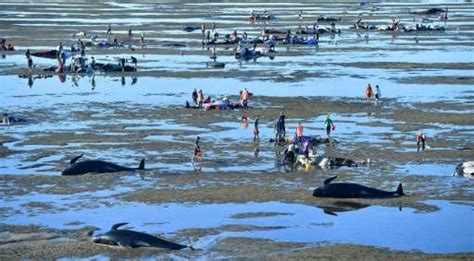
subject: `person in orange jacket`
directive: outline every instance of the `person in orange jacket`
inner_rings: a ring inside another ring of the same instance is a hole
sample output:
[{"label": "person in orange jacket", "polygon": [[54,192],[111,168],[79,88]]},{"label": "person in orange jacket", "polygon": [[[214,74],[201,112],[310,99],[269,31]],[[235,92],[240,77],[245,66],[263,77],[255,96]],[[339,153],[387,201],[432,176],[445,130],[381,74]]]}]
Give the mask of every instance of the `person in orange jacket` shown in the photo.
[{"label": "person in orange jacket", "polygon": [[302,122],[298,122],[296,129],[296,134],[298,143],[301,144],[302,144],[303,140],[303,125],[300,123]]},{"label": "person in orange jacket", "polygon": [[370,84],[371,83],[369,83],[366,88],[365,90],[366,98],[367,96],[367,101],[369,101],[371,99],[373,92],[372,88]]}]

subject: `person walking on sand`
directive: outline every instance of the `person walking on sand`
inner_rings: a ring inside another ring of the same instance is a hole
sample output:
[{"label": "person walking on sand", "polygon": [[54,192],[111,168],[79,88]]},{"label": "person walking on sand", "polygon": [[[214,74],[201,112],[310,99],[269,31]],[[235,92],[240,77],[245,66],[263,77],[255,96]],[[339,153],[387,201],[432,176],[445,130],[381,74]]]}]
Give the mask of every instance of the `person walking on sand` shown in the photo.
[{"label": "person walking on sand", "polygon": [[380,85],[376,85],[375,90],[375,97],[376,101],[379,101],[381,97],[381,92],[379,86]]},{"label": "person walking on sand", "polygon": [[303,143],[303,124],[302,126],[301,122],[302,121],[298,122],[296,129],[296,133],[297,141],[300,145],[301,144]]},{"label": "person walking on sand", "polygon": [[240,100],[241,98],[241,103],[244,109],[248,109],[249,92],[248,92],[247,88],[243,88],[245,89],[241,92]]},{"label": "person walking on sand", "polygon": [[372,88],[370,84],[371,83],[369,83],[366,88],[365,90],[366,98],[367,96],[367,101],[369,101],[371,99],[373,92]]},{"label": "person walking on sand", "polygon": [[329,139],[331,131],[331,130],[335,130],[335,126],[333,122],[330,118],[330,115],[327,115],[327,117],[325,121],[324,122],[325,127],[327,136]]},{"label": "person walking on sand", "polygon": [[281,140],[284,140],[286,134],[285,127],[285,116],[282,111],[281,113],[280,111],[280,115],[275,125],[275,130],[276,134],[275,139],[275,145],[279,144]]},{"label": "person walking on sand", "polygon": [[200,138],[198,135],[197,138],[195,142],[194,151],[194,155],[192,160],[193,162],[197,160],[202,160],[202,155],[203,157],[202,149],[201,151],[199,144]]},{"label": "person walking on sand", "polygon": [[257,119],[256,117],[254,124],[253,137],[253,141],[256,142],[259,138],[259,131],[258,127],[259,123],[259,118],[257,115]]},{"label": "person walking on sand", "polygon": [[421,151],[420,150],[424,151],[426,146],[426,137],[424,133],[420,132],[416,134],[417,146],[417,152]]}]

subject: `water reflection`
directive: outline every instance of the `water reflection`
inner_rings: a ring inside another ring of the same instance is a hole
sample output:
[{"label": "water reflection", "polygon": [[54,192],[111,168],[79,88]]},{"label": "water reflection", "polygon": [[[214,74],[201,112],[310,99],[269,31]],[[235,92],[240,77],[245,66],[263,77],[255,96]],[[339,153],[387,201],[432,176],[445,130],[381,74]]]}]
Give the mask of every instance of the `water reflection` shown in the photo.
[{"label": "water reflection", "polygon": [[356,202],[346,201],[336,201],[329,205],[318,206],[323,210],[323,212],[329,215],[338,216],[337,213],[354,211],[369,207],[371,205]]},{"label": "water reflection", "polygon": [[[70,82],[72,87],[81,87],[81,79],[87,78],[90,79],[87,84],[91,86],[91,90],[95,90],[97,86],[96,78],[96,74],[88,75],[83,75],[75,73],[70,75]],[[43,80],[55,77],[55,75],[41,75],[27,74],[18,75],[18,78],[25,79],[27,80],[27,85],[30,89],[35,85],[35,81],[39,80]],[[58,78],[60,83],[66,83],[68,79],[67,74],[61,73],[56,74]],[[138,78],[135,74],[130,77],[130,85],[136,85],[138,82]],[[122,75],[119,80],[121,85],[124,86],[127,84],[126,76]]]},{"label": "water reflection", "polygon": [[[11,215],[3,218],[3,223],[18,225],[40,225],[48,227],[63,229],[81,228],[85,225],[106,228],[115,223],[133,221],[134,229],[150,231],[148,233],[175,233],[181,230],[193,228],[211,229],[217,233],[204,234],[197,240],[196,246],[202,248],[208,247],[208,242],[213,242],[219,238],[234,237],[242,237],[261,238],[280,241],[315,243],[326,242],[368,245],[406,251],[415,249],[429,253],[471,252],[472,248],[473,229],[469,229],[472,225],[473,211],[472,206],[462,203],[454,203],[446,201],[428,201],[424,203],[441,209],[439,211],[424,213],[408,207],[402,212],[399,208],[382,206],[371,206],[361,203],[339,201],[323,207],[302,204],[275,202],[208,204],[179,204],[175,203],[157,204],[118,202],[110,194],[118,194],[134,190],[130,188],[117,189],[82,193],[67,195],[54,195],[34,193],[0,200],[3,207],[11,210]],[[278,226],[278,229],[241,231],[221,231],[220,227],[234,224],[262,227]],[[41,208],[27,208],[27,202],[51,203],[55,206],[46,212]],[[79,206],[65,213],[61,208],[72,205]],[[159,213],[159,215],[143,215],[143,213]],[[445,222],[453,219],[457,222]],[[70,225],[80,221],[79,225]],[[97,202],[97,197],[103,198]],[[159,223],[157,226],[149,225]],[[239,215],[244,217],[234,218]]]}]

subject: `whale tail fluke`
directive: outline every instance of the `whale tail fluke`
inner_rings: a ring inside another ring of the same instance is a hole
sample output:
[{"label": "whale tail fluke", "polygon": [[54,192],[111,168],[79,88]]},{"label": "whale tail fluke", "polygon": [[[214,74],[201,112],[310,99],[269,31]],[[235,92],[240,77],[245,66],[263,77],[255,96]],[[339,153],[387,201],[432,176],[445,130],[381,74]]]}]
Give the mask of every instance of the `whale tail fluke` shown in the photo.
[{"label": "whale tail fluke", "polygon": [[405,194],[404,194],[402,185],[401,182],[398,186],[397,191],[396,189],[396,194],[398,194],[400,196],[405,196]]},{"label": "whale tail fluke", "polygon": [[139,165],[138,170],[144,170],[145,168],[145,159],[142,159]]}]

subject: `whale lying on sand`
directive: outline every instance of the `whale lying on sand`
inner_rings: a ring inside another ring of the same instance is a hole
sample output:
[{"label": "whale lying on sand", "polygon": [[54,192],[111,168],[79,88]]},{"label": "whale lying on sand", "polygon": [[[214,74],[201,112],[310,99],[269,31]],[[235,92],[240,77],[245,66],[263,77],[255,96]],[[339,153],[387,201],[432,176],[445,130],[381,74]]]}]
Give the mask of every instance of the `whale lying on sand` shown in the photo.
[{"label": "whale lying on sand", "polygon": [[457,165],[454,174],[453,172],[453,176],[462,176],[470,178],[474,178],[474,161],[466,161],[468,162],[464,162]]},{"label": "whale lying on sand", "polygon": [[106,233],[95,236],[93,236],[92,241],[95,243],[111,245],[134,248],[141,247],[151,247],[162,248],[172,250],[178,250],[189,247],[190,249],[194,249],[192,247],[173,242],[166,239],[160,238],[149,234],[123,229],[117,229],[129,223],[119,223],[112,226],[110,230]]},{"label": "whale lying on sand", "polygon": [[351,183],[332,183],[330,182],[338,177],[334,176],[325,180],[323,186],[316,188],[313,192],[313,196],[318,197],[344,198],[387,198],[404,196],[402,185],[400,182],[396,191],[386,191],[368,187],[359,184]]},{"label": "whale lying on sand", "polygon": [[80,175],[88,173],[102,173],[115,172],[126,171],[145,170],[145,161],[143,158],[141,161],[138,168],[132,168],[120,166],[116,164],[104,161],[98,160],[88,160],[75,163],[80,158],[84,155],[82,153],[80,156],[73,158],[70,162],[70,166],[63,171],[61,175]]}]

